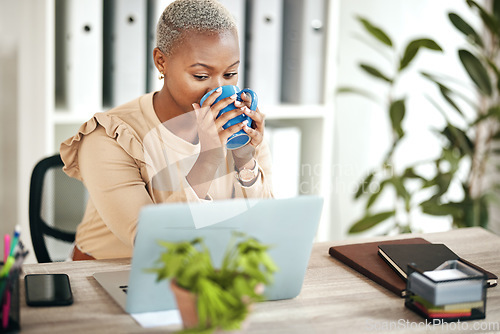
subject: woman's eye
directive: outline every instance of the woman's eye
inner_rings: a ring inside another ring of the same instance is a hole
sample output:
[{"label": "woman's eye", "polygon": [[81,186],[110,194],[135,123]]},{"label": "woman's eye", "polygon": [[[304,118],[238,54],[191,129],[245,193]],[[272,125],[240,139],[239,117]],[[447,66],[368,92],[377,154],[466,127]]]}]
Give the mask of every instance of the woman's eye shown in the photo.
[{"label": "woman's eye", "polygon": [[204,75],[192,75],[198,80],[205,80],[209,77],[208,76]]},{"label": "woman's eye", "polygon": [[237,75],[239,73],[233,72],[235,73],[226,73],[224,76],[227,78],[231,78]]}]

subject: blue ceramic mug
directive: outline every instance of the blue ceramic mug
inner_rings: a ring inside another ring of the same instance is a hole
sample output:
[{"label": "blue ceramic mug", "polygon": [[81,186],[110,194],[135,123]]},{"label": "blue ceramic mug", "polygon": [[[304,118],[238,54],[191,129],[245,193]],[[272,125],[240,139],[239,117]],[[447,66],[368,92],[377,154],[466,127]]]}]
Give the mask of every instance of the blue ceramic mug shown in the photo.
[{"label": "blue ceramic mug", "polygon": [[[241,95],[243,92],[251,96],[251,103],[250,110],[256,111],[258,100],[256,93],[249,89],[240,90],[237,86],[229,85],[221,86],[222,91],[219,97],[215,100],[214,104],[225,98],[229,97],[237,93],[236,101],[243,101]],[[251,139],[246,132],[242,129],[229,137],[226,144],[227,149],[232,150],[240,148],[246,145]],[[242,114],[228,121],[223,127],[225,129],[231,126],[242,122],[246,120],[248,121],[248,126],[251,127],[252,119],[246,115]],[[233,103],[224,108],[218,113],[217,118],[224,113],[237,108]],[[218,88],[215,88],[203,96],[200,101],[200,106],[203,105],[204,101]]]}]

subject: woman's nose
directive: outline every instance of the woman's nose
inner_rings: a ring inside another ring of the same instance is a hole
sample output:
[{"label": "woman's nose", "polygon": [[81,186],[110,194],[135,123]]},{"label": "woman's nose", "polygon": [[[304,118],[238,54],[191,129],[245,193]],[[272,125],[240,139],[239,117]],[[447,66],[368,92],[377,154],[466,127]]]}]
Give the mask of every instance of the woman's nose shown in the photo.
[{"label": "woman's nose", "polygon": [[216,77],[218,78],[214,78],[212,83],[211,84],[212,88],[210,89],[214,89],[224,85],[224,81],[223,78]]},{"label": "woman's nose", "polygon": [[211,78],[210,82],[207,82],[207,84],[206,93],[207,93],[217,88],[229,84],[224,79],[222,76],[219,76]]}]

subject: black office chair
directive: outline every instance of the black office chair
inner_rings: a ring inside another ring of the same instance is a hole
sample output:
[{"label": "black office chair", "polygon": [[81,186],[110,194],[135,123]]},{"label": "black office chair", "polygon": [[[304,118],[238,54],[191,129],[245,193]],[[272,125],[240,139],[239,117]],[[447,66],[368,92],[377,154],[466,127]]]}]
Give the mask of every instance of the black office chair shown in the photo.
[{"label": "black office chair", "polygon": [[33,170],[31,179],[29,199],[29,215],[31,238],[37,260],[40,263],[59,261],[63,261],[70,255],[71,245],[75,239],[75,230],[83,215],[86,193],[82,183],[66,175],[62,170],[63,163],[59,154],[57,154],[40,160]]}]

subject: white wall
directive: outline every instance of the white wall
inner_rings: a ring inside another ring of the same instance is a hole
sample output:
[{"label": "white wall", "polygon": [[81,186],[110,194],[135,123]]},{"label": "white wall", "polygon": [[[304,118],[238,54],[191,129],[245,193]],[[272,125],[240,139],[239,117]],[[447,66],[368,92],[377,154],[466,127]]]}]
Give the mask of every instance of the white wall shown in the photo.
[{"label": "white wall", "polygon": [[[445,73],[452,77],[465,78],[465,74],[462,69],[456,54],[457,46],[465,44],[463,38],[449,22],[447,14],[451,9],[465,17],[470,17],[471,13],[464,1],[450,0],[405,0],[340,0],[339,44],[338,53],[338,73],[337,80],[340,86],[352,86],[361,87],[374,93],[382,98],[387,96],[386,86],[369,77],[359,69],[358,63],[363,62],[376,65],[389,73],[392,69],[387,60],[364,42],[370,40],[359,22],[355,19],[356,15],[361,15],[380,27],[390,35],[397,49],[403,51],[404,46],[412,39],[426,37],[434,39],[445,51],[444,55],[439,53],[425,50],[418,55],[410,69],[400,83],[399,94],[408,96],[406,119],[403,127],[408,131],[401,149],[396,153],[395,168],[401,169],[410,163],[433,157],[437,154],[437,138],[430,131],[431,126],[438,127],[443,124],[443,119],[426,98],[425,94],[435,97],[437,101],[442,101],[433,85],[418,74],[419,69],[434,73]],[[335,157],[333,195],[337,209],[333,220],[339,222],[339,238],[344,238],[350,225],[364,214],[363,202],[353,202],[353,196],[357,185],[372,168],[379,166],[390,145],[390,123],[386,109],[364,98],[353,95],[340,95],[336,102],[336,125],[337,137]],[[449,219],[437,219],[422,215],[416,212],[413,220],[425,231],[436,231],[449,229],[450,225]],[[385,198],[382,202],[384,207],[392,207],[392,198]]]},{"label": "white wall", "polygon": [[18,1],[0,0],[0,232],[2,236],[6,233],[12,233],[18,218],[16,209],[17,205],[17,131],[17,86],[18,78],[17,74],[19,29],[18,28],[18,14],[20,5]]},{"label": "white wall", "polygon": [[[46,110],[53,110],[51,83],[53,79],[53,46],[47,45],[46,35],[53,33],[49,23],[53,19],[45,14],[54,15],[46,9],[52,7],[51,0],[28,0],[18,1],[0,0],[0,132],[0,155],[1,159],[0,186],[1,205],[0,220],[0,229],[2,233],[11,233],[16,224],[20,224],[22,233],[21,240],[31,249],[28,214],[28,192],[32,170],[37,161],[41,159],[40,152],[47,152],[47,147],[51,148],[53,144],[46,139],[49,129],[50,121]],[[34,252],[28,254],[27,263],[35,262]]]}]

